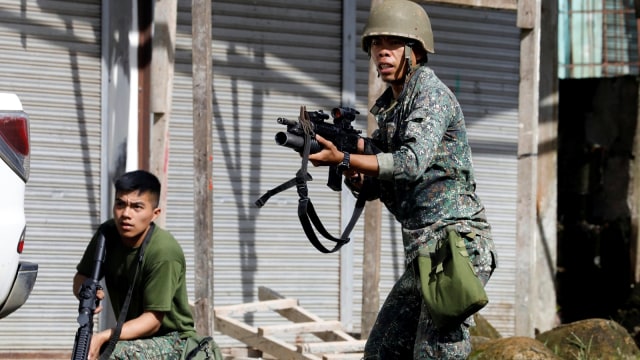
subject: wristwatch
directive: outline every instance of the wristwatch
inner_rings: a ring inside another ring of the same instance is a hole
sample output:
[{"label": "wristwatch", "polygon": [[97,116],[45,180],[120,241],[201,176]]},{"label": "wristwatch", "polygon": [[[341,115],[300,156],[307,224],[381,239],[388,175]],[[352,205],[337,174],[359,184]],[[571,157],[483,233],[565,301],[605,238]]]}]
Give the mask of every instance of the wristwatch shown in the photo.
[{"label": "wristwatch", "polygon": [[338,166],[337,168],[339,172],[343,172],[349,169],[350,167],[350,155],[347,151],[343,152],[344,156],[342,161]]}]

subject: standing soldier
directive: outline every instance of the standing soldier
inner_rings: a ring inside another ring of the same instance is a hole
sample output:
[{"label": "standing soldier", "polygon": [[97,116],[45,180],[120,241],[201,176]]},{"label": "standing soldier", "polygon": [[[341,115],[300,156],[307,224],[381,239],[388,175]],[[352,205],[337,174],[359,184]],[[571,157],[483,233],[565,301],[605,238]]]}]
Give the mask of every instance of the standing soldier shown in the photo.
[{"label": "standing soldier", "polygon": [[471,351],[470,337],[468,329],[472,322],[471,317],[451,330],[441,330],[434,325],[423,299],[417,258],[420,249],[433,247],[448,236],[448,231],[455,231],[463,238],[476,273],[483,284],[487,283],[496,265],[495,249],[484,207],[476,193],[472,160],[462,110],[455,96],[427,65],[428,53],[434,53],[433,33],[427,13],[419,4],[406,0],[387,0],[372,9],[362,37],[362,48],[371,58],[380,78],[389,85],[370,111],[376,116],[378,128],[370,138],[360,139],[357,154],[348,154],[340,151],[330,142],[318,136],[318,140],[325,149],[308,157],[315,166],[339,165],[356,192],[365,177],[373,178],[378,190],[377,195],[401,225],[406,263],[406,269],[389,294],[379,313],[365,348],[365,359],[465,359]]}]

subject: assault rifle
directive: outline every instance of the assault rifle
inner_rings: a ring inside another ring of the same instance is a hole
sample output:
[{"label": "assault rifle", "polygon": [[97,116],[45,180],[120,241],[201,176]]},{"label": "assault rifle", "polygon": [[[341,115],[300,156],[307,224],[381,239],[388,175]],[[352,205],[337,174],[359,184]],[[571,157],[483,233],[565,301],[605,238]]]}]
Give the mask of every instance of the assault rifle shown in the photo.
[{"label": "assault rifle", "polygon": [[[351,108],[345,107],[335,107],[331,112],[333,123],[324,122],[330,117],[321,110],[310,112],[303,106],[300,110],[299,121],[294,121],[283,118],[276,119],[279,123],[287,126],[287,132],[278,132],[275,137],[276,143],[293,149],[301,154],[302,164],[295,177],[268,191],[254,203],[261,208],[270,197],[295,185],[299,194],[298,209],[298,216],[305,233],[312,244],[320,251],[324,253],[333,253],[349,242],[349,235],[364,207],[365,197],[358,197],[352,218],[339,237],[332,236],[325,228],[319,218],[308,196],[307,180],[313,180],[307,171],[308,155],[322,151],[322,145],[316,140],[316,134],[332,142],[339,150],[353,153],[357,152],[357,145],[361,131],[353,128],[351,123],[359,112]],[[335,191],[340,191],[342,175],[334,164],[329,169],[327,186]],[[337,243],[332,249],[326,248],[318,239],[314,231],[314,227],[327,239]]]},{"label": "assault rifle", "polygon": [[[317,134],[330,141],[336,146],[338,150],[353,153],[357,152],[357,144],[362,130],[355,130],[351,124],[355,117],[359,112],[353,108],[347,107],[336,107],[331,110],[332,123],[324,122],[330,117],[321,110],[309,112],[301,108],[300,121],[294,121],[281,117],[277,119],[278,124],[287,125],[287,131],[275,133],[275,142],[279,145],[291,148],[302,154],[304,147],[306,132],[308,132],[310,140],[310,154],[316,153],[321,151],[322,147],[315,138],[316,133]],[[338,170],[337,165],[331,165],[329,169],[327,186],[335,191],[341,191],[341,185],[342,175]]]},{"label": "assault rifle", "polygon": [[101,288],[99,281],[102,267],[105,257],[105,237],[100,231],[96,249],[94,267],[91,277],[86,279],[81,286],[78,296],[79,298],[79,304],[77,320],[79,327],[76,333],[73,351],[71,360],[87,360],[93,332],[93,318],[95,311],[99,304],[97,297],[97,291]]}]

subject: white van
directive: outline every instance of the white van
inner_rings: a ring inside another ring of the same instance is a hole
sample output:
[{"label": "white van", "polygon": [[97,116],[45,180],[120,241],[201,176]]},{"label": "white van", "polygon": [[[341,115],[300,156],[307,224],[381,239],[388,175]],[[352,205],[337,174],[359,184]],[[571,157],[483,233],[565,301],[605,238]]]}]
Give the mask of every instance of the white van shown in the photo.
[{"label": "white van", "polygon": [[29,130],[29,120],[17,95],[8,93],[0,93],[0,318],[6,317],[24,304],[31,293],[37,277],[38,265],[34,263],[19,261],[24,245],[26,226],[24,203],[25,189],[29,174],[30,145]]}]

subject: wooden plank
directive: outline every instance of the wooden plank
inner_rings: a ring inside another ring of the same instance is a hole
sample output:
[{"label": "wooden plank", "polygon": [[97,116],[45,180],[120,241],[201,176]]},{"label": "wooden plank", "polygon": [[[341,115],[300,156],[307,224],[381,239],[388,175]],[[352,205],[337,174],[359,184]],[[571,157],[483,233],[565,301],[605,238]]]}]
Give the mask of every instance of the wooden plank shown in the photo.
[{"label": "wooden plank", "polygon": [[[296,306],[288,309],[280,310],[275,311],[285,318],[289,320],[297,323],[301,322],[314,321],[323,321],[322,319],[310,313],[306,310],[300,306]],[[344,340],[342,341],[356,340],[352,336],[345,332],[345,331],[341,329],[328,332],[313,333],[314,335],[321,339],[325,341],[337,341]]]},{"label": "wooden plank", "polygon": [[519,0],[517,7],[517,26],[521,29],[533,29],[539,22],[540,10],[541,4],[541,0]]},{"label": "wooden plank", "polygon": [[[288,309],[275,311],[285,318],[293,322],[323,321],[323,319],[299,306],[295,306]],[[327,333],[314,333],[314,335],[326,341],[335,341],[344,340],[348,341],[356,339],[347,333],[341,330],[338,330]],[[261,286],[258,290],[258,298],[261,300],[268,300],[283,299],[284,297],[280,294],[266,287]]]},{"label": "wooden plank", "polygon": [[315,322],[308,322],[291,324],[275,325],[266,326],[262,327],[258,327],[258,334],[261,336],[276,334],[299,334],[308,333],[323,332],[342,329],[342,324],[338,321],[323,321],[319,322],[313,321]]},{"label": "wooden plank", "polygon": [[[535,301],[537,290],[535,280],[536,269],[537,217],[536,201],[537,197],[537,180],[539,101],[540,55],[540,20],[537,16],[531,30],[525,28],[521,29],[519,103],[518,164],[518,200],[516,206],[516,252],[517,256],[515,304],[515,335],[534,337],[534,327],[533,316],[538,312]],[[539,0],[525,1],[539,4]],[[532,12],[539,15],[539,10]]]},{"label": "wooden plank", "polygon": [[[341,73],[341,106],[356,107],[357,80],[356,54],[360,50],[357,44],[361,41],[357,34],[357,1],[342,1],[342,29],[341,56],[342,60]],[[353,329],[354,311],[354,291],[353,287],[354,271],[354,245],[342,247],[339,252],[339,288],[338,317],[344,326]],[[352,193],[345,187],[340,194],[340,207],[341,231],[344,231],[355,208],[356,200]],[[354,233],[350,234],[353,243]]]},{"label": "wooden plank", "polygon": [[216,328],[221,332],[236,339],[243,341],[246,339],[257,336],[257,329],[240,321],[230,317],[226,316],[217,315],[215,318],[216,324]]},{"label": "wooden plank", "polygon": [[298,351],[296,346],[271,336],[259,336],[256,328],[230,317],[222,315],[216,315],[216,329],[224,334],[232,337],[250,346],[263,352],[274,356],[279,359],[306,360],[320,360],[320,357],[310,354],[303,354]]},{"label": "wooden plank", "polygon": [[294,306],[287,309],[283,309],[277,312],[290,321],[297,322],[324,321],[319,317],[314,315],[306,310],[302,307],[298,306]]},{"label": "wooden plank", "polygon": [[523,1],[511,0],[420,0],[419,3],[438,3],[450,5],[466,6],[471,7],[487,8],[492,9],[513,10],[517,10],[517,3]]},{"label": "wooden plank", "polygon": [[284,299],[285,297],[279,293],[267,287],[263,286],[259,286],[258,289],[258,299],[261,301],[269,300]]},{"label": "wooden plank", "polygon": [[[631,243],[630,248],[633,276],[632,280],[636,285],[640,280],[640,213],[639,209],[640,203],[640,157],[638,156],[640,136],[640,89],[638,92],[639,96],[637,104],[639,105],[637,121],[632,153],[634,155],[630,165],[630,189],[628,198],[630,207],[631,219],[631,234],[630,239]],[[640,30],[640,1],[634,1],[636,24],[636,28]],[[640,36],[639,35],[637,41],[639,56],[640,54]]]},{"label": "wooden plank", "polygon": [[534,297],[537,303],[533,327],[538,331],[543,332],[555,327],[557,319],[556,296],[555,284],[557,273],[557,236],[558,164],[557,157],[559,87],[558,76],[558,36],[557,32],[558,22],[558,0],[546,0],[540,13],[544,14],[540,19],[540,65],[539,106],[537,184],[537,224],[538,239],[536,259],[536,272],[535,276],[537,293]]},{"label": "wooden plank", "polygon": [[171,112],[171,103],[173,88],[174,65],[176,36],[177,0],[156,0],[153,7],[154,13],[153,27],[154,25],[151,71],[150,108],[151,112],[164,114]]},{"label": "wooden plank", "polygon": [[[637,123],[635,132],[635,136],[632,154],[634,155],[631,160],[630,173],[630,189],[628,199],[630,205],[631,221],[630,252],[632,264],[633,280],[636,285],[640,280],[640,155],[640,90],[639,88],[638,106],[639,104]],[[640,1],[636,1],[636,6],[640,6]],[[640,36],[638,41],[640,42]]]},{"label": "wooden plank", "polygon": [[213,334],[214,317],[213,312],[213,288],[214,284],[213,271],[213,190],[212,167],[213,156],[212,137],[212,67],[211,4],[211,0],[192,0],[192,60],[193,126],[194,208],[194,215],[195,289],[195,312],[194,316],[196,329],[200,334]]},{"label": "wooden plank", "polygon": [[349,353],[345,354],[324,354],[322,358],[324,360],[360,360],[364,358],[364,354],[362,353]]},{"label": "wooden plank", "polygon": [[267,311],[273,311],[280,310],[297,306],[298,302],[297,300],[288,298],[289,299],[284,299],[272,300],[248,303],[244,304],[230,305],[215,307],[214,312],[217,314],[230,316],[233,315],[239,315],[250,312]]},{"label": "wooden plank", "polygon": [[303,353],[321,354],[328,353],[358,352],[363,352],[366,340],[354,340],[352,341],[321,342],[317,343],[305,343],[297,345],[297,351]]},{"label": "wooden plank", "polygon": [[[153,46],[152,53],[150,87],[150,110],[153,114],[153,123],[151,127],[150,152],[150,171],[160,179],[164,191],[161,192],[160,203],[159,207],[166,210],[168,181],[169,141],[168,133],[170,121],[173,87],[175,48],[177,9],[177,0],[156,0],[153,8],[154,14],[153,26],[154,26],[152,42]],[[167,211],[162,211],[155,221],[159,226],[164,227]]]},{"label": "wooden plank", "polygon": [[[214,309],[215,323],[217,330],[242,342],[249,346],[280,359],[307,360],[321,360],[318,354],[327,353],[330,359],[354,359],[353,355],[360,359],[361,354],[337,354],[341,352],[351,353],[364,351],[365,340],[357,340],[343,331],[341,321],[325,321],[297,305],[297,300],[284,298],[279,294],[265,287],[259,287],[259,297],[262,301],[244,304],[221,306]],[[256,328],[231,317],[231,316],[257,311],[274,311],[299,321],[290,324],[265,326]],[[276,334],[300,334],[302,333],[311,333],[323,339],[323,333],[325,338],[337,338],[337,340],[298,345],[291,344],[272,336]]]},{"label": "wooden plank", "polygon": [[[362,282],[361,329],[362,338],[367,338],[375,322],[380,306],[380,296],[379,285],[380,281],[382,232],[381,228],[382,220],[382,203],[380,200],[366,201],[364,215],[363,258],[363,264],[367,265],[363,267]],[[383,93],[387,86],[378,75],[378,71],[373,61],[369,61],[368,84],[368,110],[373,107],[378,97]],[[367,133],[369,137],[378,127],[375,117],[370,111],[367,111]],[[371,0],[371,6],[372,8],[382,3],[382,0]]]}]

